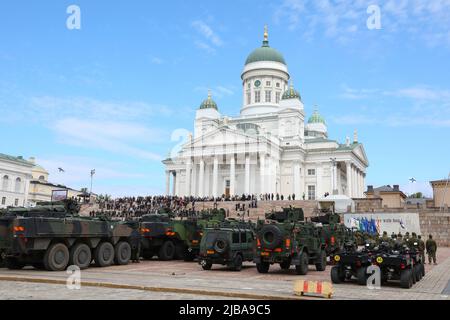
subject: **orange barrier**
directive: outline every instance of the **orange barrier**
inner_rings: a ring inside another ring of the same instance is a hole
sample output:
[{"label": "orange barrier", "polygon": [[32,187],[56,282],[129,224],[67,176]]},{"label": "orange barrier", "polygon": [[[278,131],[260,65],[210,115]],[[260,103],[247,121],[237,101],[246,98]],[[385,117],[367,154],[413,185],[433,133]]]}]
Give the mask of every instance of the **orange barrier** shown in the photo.
[{"label": "orange barrier", "polygon": [[333,294],[333,285],[329,282],[317,281],[299,280],[294,281],[294,291],[295,295],[306,296],[315,296],[327,298],[331,298]]}]

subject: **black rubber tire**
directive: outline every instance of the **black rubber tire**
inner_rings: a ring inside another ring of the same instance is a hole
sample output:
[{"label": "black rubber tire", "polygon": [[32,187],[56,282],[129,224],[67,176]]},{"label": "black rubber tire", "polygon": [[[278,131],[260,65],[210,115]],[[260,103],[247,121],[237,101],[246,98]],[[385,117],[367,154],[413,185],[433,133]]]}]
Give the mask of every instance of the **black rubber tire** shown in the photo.
[{"label": "black rubber tire", "polygon": [[256,263],[257,271],[260,273],[268,273],[268,272],[270,268],[270,264],[267,262]]},{"label": "black rubber tire", "polygon": [[289,260],[284,260],[284,261],[280,263],[280,268],[283,270],[289,270],[291,265],[291,261]]},{"label": "black rubber tire", "polygon": [[241,255],[240,254],[236,254],[233,260],[231,269],[234,271],[240,271],[242,270],[242,266],[243,260]]},{"label": "black rubber tire", "polygon": [[205,270],[211,270],[212,266],[212,263],[209,261],[205,261],[204,259],[201,263],[201,265],[204,271]]},{"label": "black rubber tire", "polygon": [[332,283],[338,284],[344,282],[345,280],[345,275],[340,269],[338,266],[333,266],[331,270],[331,279]]},{"label": "black rubber tire", "polygon": [[315,264],[317,272],[318,271],[324,271],[326,270],[327,262],[327,256],[325,250],[321,250],[321,251],[317,259]]},{"label": "black rubber tire", "polygon": [[357,283],[360,285],[367,285],[367,281],[368,277],[367,272],[367,267],[361,267],[357,269],[356,273]]},{"label": "black rubber tire", "polygon": [[169,240],[170,241],[165,241],[161,247],[160,247],[158,256],[160,260],[165,261],[173,260],[175,255],[175,246],[173,242]]},{"label": "black rubber tire", "polygon": [[283,236],[282,232],[278,226],[269,224],[263,226],[260,232],[260,238],[264,248],[273,249],[274,249],[282,245],[283,240]]},{"label": "black rubber tire", "polygon": [[69,265],[75,265],[77,266],[81,269],[87,269],[90,265],[92,261],[92,256],[91,249],[87,245],[83,243],[81,243],[74,245],[70,250],[69,261]]},{"label": "black rubber tire", "polygon": [[403,270],[400,275],[400,284],[401,288],[408,289],[412,287],[413,283],[412,278],[412,274],[411,270],[407,269],[405,270]]},{"label": "black rubber tire", "polygon": [[415,281],[416,283],[420,281],[421,279],[421,272],[419,264],[417,264],[413,266]]},{"label": "black rubber tire", "polygon": [[99,267],[106,267],[112,265],[114,261],[115,252],[114,248],[112,244],[108,242],[101,242],[94,251],[94,255],[95,265]]},{"label": "black rubber tire", "polygon": [[214,250],[219,253],[225,253],[228,247],[228,241],[225,239],[221,238],[217,238],[214,243]]},{"label": "black rubber tire", "polygon": [[127,265],[131,259],[132,251],[131,247],[129,243],[125,241],[120,241],[120,242],[116,244],[115,248],[114,263],[117,265]]},{"label": "black rubber tire", "polygon": [[25,265],[24,263],[18,261],[18,259],[14,258],[6,258],[4,261],[4,263],[5,267],[11,270],[18,270],[22,269]]},{"label": "black rubber tire", "polygon": [[307,253],[306,252],[302,252],[300,255],[299,260],[300,260],[300,264],[295,266],[297,276],[298,275],[306,275],[308,272],[309,261],[309,257]]},{"label": "black rubber tire", "polygon": [[46,270],[51,271],[62,271],[66,269],[68,265],[70,256],[69,251],[66,245],[62,243],[55,243],[50,246],[46,251],[44,255],[43,262]]},{"label": "black rubber tire", "polygon": [[186,246],[182,243],[177,243],[175,247],[175,251],[174,258],[177,260],[185,260],[186,255],[187,253]]}]

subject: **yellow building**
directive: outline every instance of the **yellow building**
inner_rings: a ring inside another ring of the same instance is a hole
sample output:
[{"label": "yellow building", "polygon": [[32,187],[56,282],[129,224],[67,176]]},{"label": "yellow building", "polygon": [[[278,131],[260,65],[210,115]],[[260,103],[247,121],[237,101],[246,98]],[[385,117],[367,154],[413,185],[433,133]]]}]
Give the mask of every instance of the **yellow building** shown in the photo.
[{"label": "yellow building", "polygon": [[450,207],[450,176],[449,179],[430,181],[431,187],[432,185],[433,193],[434,207],[446,207],[444,206]]},{"label": "yellow building", "polygon": [[394,185],[392,188],[389,184],[378,188],[374,188],[369,185],[367,190],[365,193],[367,198],[371,199],[380,198],[382,199],[382,207],[387,208],[403,208],[407,197],[399,188],[399,185]]}]

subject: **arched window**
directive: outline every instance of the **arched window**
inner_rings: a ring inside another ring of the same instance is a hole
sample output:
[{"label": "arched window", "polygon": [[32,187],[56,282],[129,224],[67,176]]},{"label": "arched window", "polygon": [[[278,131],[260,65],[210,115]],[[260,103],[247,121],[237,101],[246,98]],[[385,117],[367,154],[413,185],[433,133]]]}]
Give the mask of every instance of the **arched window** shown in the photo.
[{"label": "arched window", "polygon": [[2,190],[7,191],[8,188],[9,178],[6,174],[4,177],[3,175],[2,182]]},{"label": "arched window", "polygon": [[45,179],[45,178],[42,174],[40,177],[39,175],[39,180],[42,181],[46,180]]},{"label": "arched window", "polygon": [[15,192],[21,192],[21,179],[18,177],[15,182]]}]

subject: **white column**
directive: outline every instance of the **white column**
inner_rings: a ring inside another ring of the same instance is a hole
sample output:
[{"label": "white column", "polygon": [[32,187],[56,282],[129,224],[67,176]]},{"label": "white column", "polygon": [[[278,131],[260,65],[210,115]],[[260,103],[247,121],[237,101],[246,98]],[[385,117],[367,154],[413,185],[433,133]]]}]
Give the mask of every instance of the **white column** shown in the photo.
[{"label": "white column", "polygon": [[305,183],[305,175],[306,177],[305,167],[306,166],[302,165],[300,167],[300,176],[299,191],[299,195],[298,199],[296,194],[296,200],[303,200],[303,193],[305,193],[305,200],[307,196],[305,189],[306,188]]},{"label": "white column", "polygon": [[180,196],[181,195],[180,190],[181,171],[182,170],[177,170],[176,173],[176,179],[175,190],[175,194],[176,196]]},{"label": "white column", "polygon": [[177,180],[176,171],[172,171],[172,195],[175,196],[176,194],[176,182]]},{"label": "white column", "polygon": [[246,156],[245,161],[245,193],[246,195],[250,194],[250,156]]},{"label": "white column", "polygon": [[213,170],[213,184],[212,189],[213,195],[214,197],[218,197],[218,160],[217,156],[214,157]]},{"label": "white column", "polygon": [[192,196],[198,196],[198,175],[197,164],[194,157],[194,159],[192,165],[192,181],[191,192]]},{"label": "white column", "polygon": [[189,158],[186,162],[186,170],[185,187],[185,195],[187,196],[191,196],[191,161]]},{"label": "white column", "polygon": [[265,154],[260,154],[260,192],[262,194],[266,193],[265,180],[265,174],[266,176],[265,167]]},{"label": "white column", "polygon": [[322,186],[323,174],[322,164],[320,163],[319,163],[316,169],[316,199],[318,198],[322,198],[324,194]]},{"label": "white column", "polygon": [[209,197],[212,194],[211,191],[210,181],[211,177],[211,167],[206,161],[205,163],[205,176],[204,182],[205,180],[204,187],[204,195],[205,197]]},{"label": "white column", "polygon": [[300,190],[300,164],[297,162],[295,162],[293,167],[294,172],[293,176],[294,180],[294,185],[293,192],[295,195],[296,200],[301,199]]},{"label": "white column", "polygon": [[170,195],[170,171],[167,170],[166,173],[166,190],[165,194],[168,195]]},{"label": "white column", "polygon": [[235,158],[234,154],[233,154],[230,160],[230,196],[234,196],[235,194]]},{"label": "white column", "polygon": [[204,195],[204,174],[205,164],[203,159],[200,160],[199,171],[199,180],[198,195],[199,197],[203,197]]},{"label": "white column", "polygon": [[351,166],[351,162],[349,161],[347,162],[346,163],[346,174],[347,186],[346,193],[348,197],[352,197],[352,174],[351,170],[352,170]]}]

